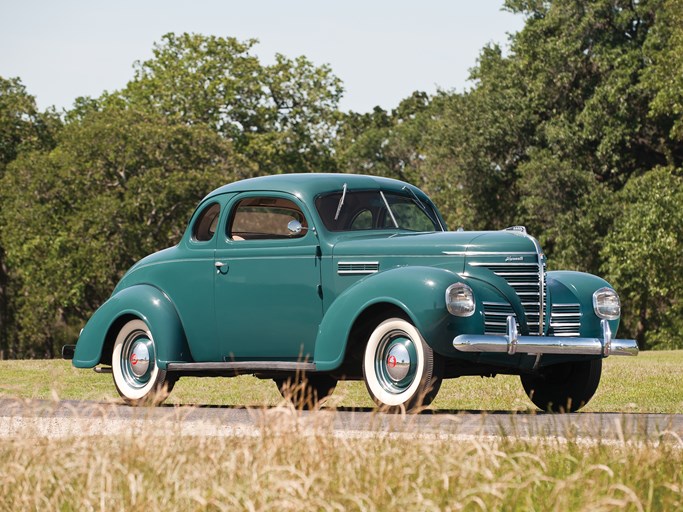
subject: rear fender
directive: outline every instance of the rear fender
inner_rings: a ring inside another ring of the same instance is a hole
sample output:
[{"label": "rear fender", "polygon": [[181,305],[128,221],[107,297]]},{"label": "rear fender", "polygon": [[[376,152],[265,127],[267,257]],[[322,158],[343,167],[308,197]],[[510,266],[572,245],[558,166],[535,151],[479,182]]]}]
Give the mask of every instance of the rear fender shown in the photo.
[{"label": "rear fender", "polygon": [[109,348],[111,342],[126,319],[135,317],[144,321],[149,326],[155,341],[159,368],[165,369],[168,362],[188,362],[192,360],[183,327],[173,304],[163,292],[154,286],[142,284],[126,288],[116,293],[98,309],[87,323],[80,335],[77,343],[72,365],[79,368],[91,368],[107,360],[109,354],[103,354],[104,347]]}]

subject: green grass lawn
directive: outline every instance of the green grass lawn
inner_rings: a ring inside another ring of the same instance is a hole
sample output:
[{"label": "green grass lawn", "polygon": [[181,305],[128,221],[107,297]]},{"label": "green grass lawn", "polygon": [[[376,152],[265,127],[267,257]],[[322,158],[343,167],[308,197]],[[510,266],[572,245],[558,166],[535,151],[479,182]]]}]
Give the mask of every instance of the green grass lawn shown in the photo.
[{"label": "green grass lawn", "polygon": [[[683,351],[649,351],[634,358],[622,357],[609,357],[604,362],[602,380],[596,395],[583,411],[622,412],[683,413]],[[110,374],[97,374],[91,370],[74,369],[68,361],[56,360],[24,360],[20,361],[0,361],[0,397],[47,399],[55,398],[104,401],[119,400]],[[437,398],[431,408],[453,410],[533,410],[533,406],[526,396],[517,377],[499,376],[494,378],[465,377],[445,381]],[[250,376],[233,378],[184,378],[179,381],[168,400],[169,403],[184,404],[259,406],[275,405],[282,399],[271,380],[260,380]],[[362,382],[341,382],[328,405],[348,408],[369,407],[373,405]]]},{"label": "green grass lawn", "polygon": [[[298,427],[297,415],[282,407],[276,421],[260,423],[258,435],[218,437],[182,434],[172,428],[159,429],[154,421],[130,428],[130,433],[113,436],[73,436],[55,440],[33,435],[28,427],[20,436],[0,437],[0,510],[269,510],[288,511],[311,510],[478,510],[633,511],[683,510],[683,444],[674,437],[640,441],[586,443],[572,438],[541,441],[514,437],[458,439],[390,437],[348,438],[333,435],[328,429],[308,433]],[[678,413],[683,412],[683,351],[643,353],[636,358],[607,358],[602,383],[593,401],[583,410]],[[0,396],[16,398],[118,400],[111,376],[72,368],[69,362],[57,361],[0,361]],[[432,407],[450,410],[526,410],[531,408],[517,378],[506,376],[489,379],[470,377],[446,381]],[[281,400],[273,382],[247,377],[180,380],[169,400],[174,404],[276,405]],[[330,405],[349,407],[373,406],[362,382],[347,382],[339,385]]]}]

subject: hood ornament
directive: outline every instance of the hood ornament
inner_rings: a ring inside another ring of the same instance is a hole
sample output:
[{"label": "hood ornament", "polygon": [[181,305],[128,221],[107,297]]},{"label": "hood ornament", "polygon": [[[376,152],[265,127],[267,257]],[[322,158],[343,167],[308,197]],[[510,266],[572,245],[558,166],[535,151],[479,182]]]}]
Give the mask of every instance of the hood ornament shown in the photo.
[{"label": "hood ornament", "polygon": [[509,231],[526,235],[527,233],[525,226],[517,225],[519,226],[512,226],[504,229],[504,231]]}]

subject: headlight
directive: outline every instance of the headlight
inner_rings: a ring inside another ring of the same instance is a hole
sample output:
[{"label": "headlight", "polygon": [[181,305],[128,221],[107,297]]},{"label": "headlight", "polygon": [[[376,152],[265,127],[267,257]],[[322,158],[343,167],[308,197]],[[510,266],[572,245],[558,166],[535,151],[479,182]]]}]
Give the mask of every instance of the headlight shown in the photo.
[{"label": "headlight", "polygon": [[620,318],[620,301],[616,292],[612,289],[607,287],[603,287],[594,292],[593,297],[593,305],[595,313],[600,319],[614,320]]},{"label": "headlight", "polygon": [[476,306],[472,289],[466,283],[456,283],[448,287],[445,297],[447,309],[452,315],[462,317],[469,317],[474,313]]}]

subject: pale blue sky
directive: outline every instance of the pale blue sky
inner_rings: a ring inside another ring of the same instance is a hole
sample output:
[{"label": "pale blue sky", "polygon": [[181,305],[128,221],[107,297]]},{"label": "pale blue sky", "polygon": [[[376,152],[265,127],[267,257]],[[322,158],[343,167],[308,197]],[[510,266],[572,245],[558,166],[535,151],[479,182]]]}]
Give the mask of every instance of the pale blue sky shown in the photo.
[{"label": "pale blue sky", "polygon": [[98,96],[104,91],[122,88],[133,75],[132,62],[150,58],[152,45],[166,32],[190,32],[261,40],[254,52],[265,62],[270,62],[277,51],[291,57],[304,55],[317,64],[327,63],[344,83],[345,91],[341,109],[365,112],[377,104],[389,110],[416,89],[434,93],[437,88],[463,90],[467,85],[468,70],[475,65],[480,49],[487,43],[507,44],[509,34],[518,31],[523,25],[523,18],[500,10],[503,0],[425,0],[412,2],[401,0],[288,1],[264,0],[197,0],[193,2],[174,0],[119,0],[106,2],[78,0],[0,0],[0,77],[19,76],[40,107],[68,108],[77,96]]}]

